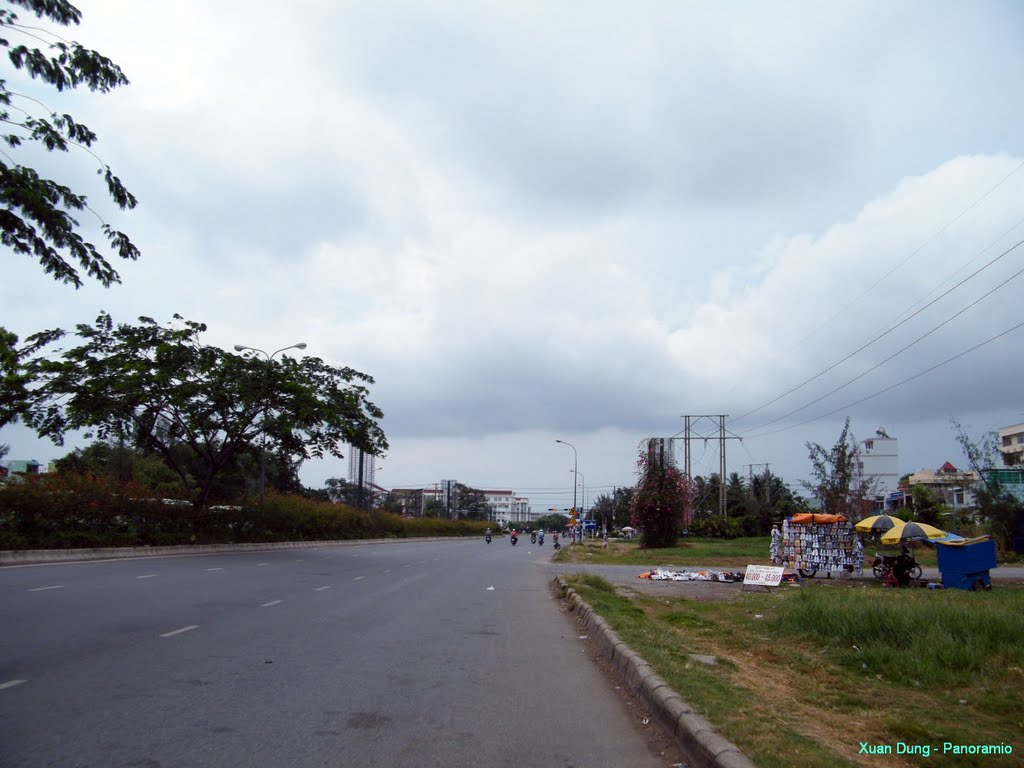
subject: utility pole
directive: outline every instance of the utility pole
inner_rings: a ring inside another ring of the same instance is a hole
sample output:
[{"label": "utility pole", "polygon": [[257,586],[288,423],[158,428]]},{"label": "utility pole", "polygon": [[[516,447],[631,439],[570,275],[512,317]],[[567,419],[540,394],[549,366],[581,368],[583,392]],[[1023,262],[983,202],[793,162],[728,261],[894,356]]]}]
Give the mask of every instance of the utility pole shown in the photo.
[{"label": "utility pole", "polygon": [[719,446],[719,476],[720,480],[719,495],[719,513],[724,521],[727,517],[726,478],[726,441],[730,439],[743,440],[738,436],[726,434],[725,421],[728,415],[684,415],[684,438],[684,460],[685,474],[688,480],[692,479],[691,470],[691,456],[690,443],[695,438],[704,440],[705,444],[716,437],[711,431],[706,434],[694,433],[694,427],[706,420],[712,424],[717,424],[717,438]]}]

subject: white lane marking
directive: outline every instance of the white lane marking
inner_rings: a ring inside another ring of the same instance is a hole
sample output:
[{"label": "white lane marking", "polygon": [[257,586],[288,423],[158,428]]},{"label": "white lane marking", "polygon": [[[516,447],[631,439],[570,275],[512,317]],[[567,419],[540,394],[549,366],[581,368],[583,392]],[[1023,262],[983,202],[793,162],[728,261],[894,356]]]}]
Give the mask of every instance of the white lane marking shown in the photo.
[{"label": "white lane marking", "polygon": [[53,586],[49,586],[29,589],[28,591],[33,592],[52,590],[59,589],[63,588],[64,585],[55,585]]},{"label": "white lane marking", "polygon": [[0,690],[10,688],[27,682],[26,680],[22,680],[14,679],[0,684]]},{"label": "white lane marking", "polygon": [[329,586],[322,586],[314,589],[316,590],[314,591],[322,591],[326,590],[330,588]]},{"label": "white lane marking", "polygon": [[189,625],[160,635],[161,638],[166,638],[196,629],[200,626],[198,625]]},{"label": "white lane marking", "polygon": [[140,575],[135,578],[139,579],[146,579],[155,577],[159,574],[147,574],[145,575]]},{"label": "white lane marking", "polygon": [[495,587],[494,586],[490,586],[486,588],[486,591],[495,591]]},{"label": "white lane marking", "polygon": [[404,566],[402,567],[404,568],[408,568],[412,567],[412,564],[408,564]]},{"label": "white lane marking", "polygon": [[386,569],[382,572],[385,573],[390,573],[392,569]]},{"label": "white lane marking", "polygon": [[213,568],[209,568],[205,569],[207,572],[224,570],[223,567],[217,567]]},{"label": "white lane marking", "polygon": [[269,607],[278,604],[282,602],[283,601],[279,599],[262,604],[261,605],[260,607]]},{"label": "white lane marking", "polygon": [[263,562],[256,564],[259,566],[265,566],[269,564],[270,563],[264,562]]},{"label": "white lane marking", "polygon": [[358,576],[353,579],[355,580],[359,580],[365,578],[365,576]]}]

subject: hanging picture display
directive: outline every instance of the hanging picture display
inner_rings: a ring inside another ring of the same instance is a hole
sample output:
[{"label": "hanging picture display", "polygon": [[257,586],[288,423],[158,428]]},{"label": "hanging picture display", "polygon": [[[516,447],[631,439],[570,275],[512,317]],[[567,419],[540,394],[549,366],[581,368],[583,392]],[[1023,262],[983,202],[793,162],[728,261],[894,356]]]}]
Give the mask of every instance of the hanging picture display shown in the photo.
[{"label": "hanging picture display", "polygon": [[784,521],[782,536],[782,563],[790,568],[810,571],[840,572],[853,570],[856,564],[854,543],[856,534],[852,525],[839,515],[797,515]]}]

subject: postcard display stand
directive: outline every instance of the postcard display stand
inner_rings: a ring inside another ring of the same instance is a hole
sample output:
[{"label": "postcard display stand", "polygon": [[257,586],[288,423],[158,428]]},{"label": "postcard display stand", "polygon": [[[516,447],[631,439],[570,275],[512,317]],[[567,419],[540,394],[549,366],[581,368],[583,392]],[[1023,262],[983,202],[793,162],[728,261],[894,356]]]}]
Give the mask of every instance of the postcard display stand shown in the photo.
[{"label": "postcard display stand", "polygon": [[782,557],[784,564],[791,568],[807,570],[817,570],[829,572],[850,571],[855,567],[854,546],[854,530],[850,522],[822,523],[793,523],[786,519],[783,526],[783,546]]}]

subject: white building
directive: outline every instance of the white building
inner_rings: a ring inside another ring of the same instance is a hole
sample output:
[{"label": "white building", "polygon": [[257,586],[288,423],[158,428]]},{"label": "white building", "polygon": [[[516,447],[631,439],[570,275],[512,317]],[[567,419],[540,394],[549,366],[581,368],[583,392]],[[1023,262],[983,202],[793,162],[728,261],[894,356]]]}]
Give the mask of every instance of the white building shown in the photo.
[{"label": "white building", "polygon": [[898,491],[899,480],[898,439],[889,436],[884,429],[880,427],[873,438],[861,441],[862,448],[858,465],[865,480],[872,483],[874,493],[882,496]]},{"label": "white building", "polygon": [[1005,466],[1015,466],[1024,462],[1024,423],[998,429],[998,445]]}]

